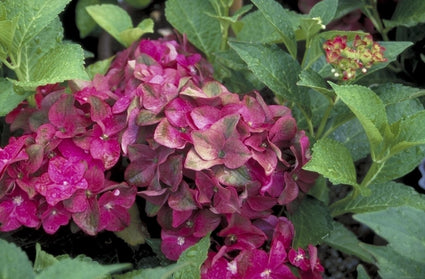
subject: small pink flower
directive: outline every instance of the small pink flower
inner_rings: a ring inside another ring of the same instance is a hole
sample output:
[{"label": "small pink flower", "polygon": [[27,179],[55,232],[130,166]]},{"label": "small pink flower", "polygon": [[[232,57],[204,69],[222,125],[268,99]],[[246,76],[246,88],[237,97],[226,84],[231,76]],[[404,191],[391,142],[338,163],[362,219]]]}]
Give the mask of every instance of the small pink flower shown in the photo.
[{"label": "small pink flower", "polygon": [[23,225],[24,226],[34,228],[38,227],[40,225],[40,221],[37,214],[38,201],[29,199],[27,194],[19,188],[17,186],[12,193],[8,194],[0,200],[0,231],[9,231],[14,230],[18,228]]},{"label": "small pink flower", "polygon": [[62,203],[58,203],[54,206],[47,205],[46,204],[45,209],[41,215],[41,220],[43,228],[48,234],[53,234],[58,230],[60,226],[66,225],[68,224],[71,217],[71,213],[65,209]]},{"label": "small pink flower", "polygon": [[176,261],[184,250],[198,242],[201,238],[191,235],[191,229],[186,229],[188,230],[173,231],[161,230],[161,237],[162,240],[161,245],[161,250],[168,259]]}]

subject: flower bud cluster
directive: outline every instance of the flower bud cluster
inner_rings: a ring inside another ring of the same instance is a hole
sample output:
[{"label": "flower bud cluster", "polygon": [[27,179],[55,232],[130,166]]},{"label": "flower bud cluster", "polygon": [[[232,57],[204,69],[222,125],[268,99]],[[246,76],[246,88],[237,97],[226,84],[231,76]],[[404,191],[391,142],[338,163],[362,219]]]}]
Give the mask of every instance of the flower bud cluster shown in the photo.
[{"label": "flower bud cluster", "polygon": [[323,49],[325,50],[327,62],[333,66],[333,72],[335,77],[339,77],[345,80],[349,80],[355,78],[359,69],[362,73],[366,73],[368,69],[377,63],[388,61],[384,56],[385,48],[380,45],[376,42],[374,42],[372,36],[369,34],[363,37],[356,35],[351,47],[347,42],[347,36],[337,36],[331,40],[327,40],[323,45]]},{"label": "flower bud cluster", "polygon": [[[143,40],[117,55],[106,75],[97,75],[91,82],[75,82],[70,85],[71,94],[59,86],[40,87],[36,95],[37,109],[23,104],[6,117],[12,129],[23,129],[24,135],[11,141],[0,153],[1,162],[0,211],[0,230],[13,230],[20,226],[35,227],[42,225],[47,232],[52,233],[71,219],[86,232],[93,235],[102,230],[120,230],[129,223],[127,210],[134,202],[136,193],[145,199],[147,216],[155,216],[161,228],[162,250],[169,259],[177,260],[181,252],[212,231],[219,244],[220,256],[227,260],[230,253],[255,261],[256,254],[267,241],[276,246],[269,253],[290,253],[282,261],[292,260],[289,247],[293,232],[285,228],[278,237],[265,233],[260,224],[271,218],[276,226],[281,221],[290,227],[290,222],[285,219],[274,220],[273,207],[287,205],[307,192],[314,183],[316,174],[301,169],[310,158],[308,137],[297,126],[289,108],[279,105],[268,105],[256,91],[242,97],[228,91],[226,87],[213,79],[211,66],[185,42],[180,44],[173,40]],[[315,270],[317,259],[314,250],[305,264],[306,270]],[[121,181],[113,183],[113,178],[117,178],[121,172]],[[281,247],[284,240],[285,252]]]}]

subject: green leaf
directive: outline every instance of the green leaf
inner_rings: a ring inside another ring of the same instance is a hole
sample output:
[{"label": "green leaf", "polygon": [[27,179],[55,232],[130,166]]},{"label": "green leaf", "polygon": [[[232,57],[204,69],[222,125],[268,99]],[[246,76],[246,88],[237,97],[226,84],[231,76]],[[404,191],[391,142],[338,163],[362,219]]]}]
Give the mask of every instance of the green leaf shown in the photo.
[{"label": "green leaf", "polygon": [[32,89],[40,85],[51,84],[73,79],[80,79],[87,80],[88,76],[83,67],[84,55],[82,48],[77,44],[61,44],[53,48],[40,59],[35,64],[29,71],[27,80],[14,82],[15,85],[26,89]]},{"label": "green leaf", "polygon": [[366,87],[355,85],[346,85],[341,86],[331,83],[331,85],[334,89],[337,96],[346,104],[359,120],[363,127],[371,145],[372,157],[374,159],[383,152],[380,148],[385,136],[390,136],[390,129],[386,115],[385,106],[380,98],[373,91]]},{"label": "green leaf", "polygon": [[309,17],[313,18],[318,17],[322,20],[322,24],[326,25],[334,19],[337,9],[338,4],[338,0],[324,0],[319,2],[313,6],[309,13]]},{"label": "green leaf", "polygon": [[111,273],[126,269],[130,266],[126,264],[100,265],[99,263],[95,262],[91,262],[78,259],[69,259],[64,259],[48,267],[35,277],[37,279],[49,279],[53,278],[70,279],[91,279],[102,278],[107,275]]},{"label": "green leaf", "polygon": [[57,263],[59,260],[55,257],[53,255],[49,254],[42,250],[40,245],[38,242],[36,245],[36,256],[33,269],[38,274],[48,267],[53,265]]},{"label": "green leaf", "polygon": [[300,64],[287,53],[275,45],[264,45],[239,42],[229,42],[229,44],[247,64],[249,69],[257,76],[257,78],[272,90],[280,101],[284,101],[288,100],[294,102],[298,105],[305,108],[309,106],[309,96],[306,90],[297,86],[298,76],[301,71]]},{"label": "green leaf", "polygon": [[12,82],[3,78],[0,78],[0,117],[4,116],[14,109],[17,106],[30,95],[30,93],[22,94],[18,94],[14,91]]},{"label": "green leaf", "polygon": [[130,28],[123,31],[119,34],[120,39],[124,45],[124,46],[129,47],[132,43],[136,41],[143,35],[147,33],[153,33],[154,29],[154,23],[152,19],[144,19],[138,26],[134,28]]},{"label": "green leaf", "polygon": [[189,41],[204,53],[211,59],[214,52],[220,49],[221,39],[220,26],[219,21],[206,15],[206,13],[213,14],[217,14],[209,1],[176,0],[166,1],[165,14],[167,21],[182,34],[186,34]]},{"label": "green leaf", "polygon": [[[367,249],[376,257],[380,275],[384,278],[421,278],[425,272],[425,259],[424,255],[425,247],[425,212],[421,210],[407,206],[401,206],[384,210],[354,215],[355,219],[367,225],[379,235],[386,239],[390,243],[385,247],[374,247],[366,246]],[[393,266],[395,260],[398,262]],[[403,257],[401,261],[397,260]]]},{"label": "green leaf", "polygon": [[120,35],[122,31],[132,28],[133,24],[131,18],[127,12],[119,6],[111,4],[103,4],[99,5],[93,5],[86,7],[88,14],[94,19],[97,24],[105,30],[119,42],[123,45],[126,46]]},{"label": "green leaf", "polygon": [[115,57],[114,56],[110,56],[112,57],[102,60],[100,60],[88,66],[87,66],[86,70],[88,74],[90,79],[93,79],[96,74],[104,75],[108,71],[110,66],[112,62]]},{"label": "green leaf", "polygon": [[310,244],[314,245],[322,243],[329,234],[333,230],[332,219],[326,206],[321,202],[310,196],[307,196],[301,200],[299,204],[295,204],[294,210],[293,214],[289,215],[289,218],[292,222],[295,228],[296,233],[292,244],[294,248],[301,247],[306,247]]},{"label": "green leaf", "polygon": [[357,279],[370,279],[370,278],[363,265],[359,264],[357,267],[356,272],[357,270]]},{"label": "green leaf", "polygon": [[393,124],[392,127],[397,127],[398,133],[397,137],[391,149],[391,154],[395,154],[403,150],[416,145],[420,145],[425,144],[425,129],[424,125],[425,121],[425,111],[423,110],[415,114],[399,121]]},{"label": "green leaf", "polygon": [[274,26],[292,57],[297,57],[297,47],[296,43],[294,30],[298,27],[299,23],[298,21],[300,16],[285,9],[277,2],[273,0],[252,0],[251,2],[258,8],[269,23]]},{"label": "green leaf", "polygon": [[357,186],[355,167],[349,151],[343,144],[334,140],[328,138],[324,138],[316,142],[313,146],[312,151],[313,151],[312,158],[303,168],[303,169],[320,173],[334,184],[345,184],[355,186]]},{"label": "green leaf", "polygon": [[[339,126],[331,135],[331,137],[339,142],[343,143],[345,147],[349,150],[354,162],[366,157],[370,152],[370,146],[366,135],[360,123],[357,118],[354,118]],[[334,117],[338,118],[338,115]]]},{"label": "green leaf", "polygon": [[5,0],[4,3],[7,10],[7,15],[9,19],[16,17],[18,17],[17,26],[13,42],[13,52],[16,59],[23,45],[31,40],[41,32],[49,23],[55,19],[60,12],[64,10],[65,7],[71,0],[22,0],[18,1],[14,0]]},{"label": "green leaf", "polygon": [[343,0],[339,0],[337,10],[335,16],[336,19],[340,18],[355,10],[360,9],[364,6],[364,2],[362,1]]},{"label": "green leaf", "polygon": [[258,11],[251,12],[245,16],[239,21],[243,23],[242,29],[237,33],[236,38],[240,41],[252,42],[263,43],[276,43],[282,41],[281,37],[274,26],[267,20],[261,12],[257,10]]},{"label": "green leaf", "polygon": [[177,262],[178,265],[184,265],[184,268],[179,270],[174,273],[174,279],[183,279],[188,278],[195,279],[200,278],[200,268],[203,263],[207,258],[207,254],[210,246],[210,233],[204,237],[196,244],[186,249],[180,256]]},{"label": "green leaf", "polygon": [[80,38],[84,38],[90,34],[95,28],[97,25],[95,21],[93,19],[88,13],[86,9],[86,7],[93,5],[97,5],[100,4],[100,0],[78,0],[78,1],[76,5],[75,16],[75,22],[78,29],[79,30]]},{"label": "green leaf", "polygon": [[333,97],[335,95],[323,78],[315,71],[313,69],[309,68],[310,69],[302,70],[299,76],[300,80],[297,83],[297,85],[302,86],[308,87],[313,89],[327,97],[328,99]]},{"label": "green leaf", "polygon": [[324,243],[346,254],[353,255],[364,261],[368,263],[374,263],[374,260],[370,253],[361,248],[359,244],[361,243],[357,237],[352,231],[348,229],[342,224],[333,220],[333,230],[331,231],[329,236],[324,239]]},{"label": "green leaf", "polygon": [[[364,244],[361,244],[361,247],[365,249],[371,253],[377,261],[378,273],[381,279],[387,279],[401,278],[406,279],[415,279],[422,278],[425,273],[425,267],[424,262],[420,259],[420,261],[414,260],[414,261],[404,256],[409,252],[406,250],[401,254],[396,251],[390,247],[386,246],[376,246]],[[404,224],[400,224],[400,226],[404,226]]]},{"label": "green leaf", "polygon": [[358,195],[353,199],[343,204],[335,204],[330,206],[331,210],[332,216],[337,216],[348,213],[364,213],[385,210],[395,207],[406,205],[422,210],[425,210],[425,195],[417,193],[412,187],[396,182],[390,181],[390,182],[375,184],[371,184],[369,187],[372,193],[369,197]]},{"label": "green leaf", "polygon": [[11,20],[1,20],[0,23],[0,30],[2,30],[0,33],[0,51],[2,51],[5,53],[3,58],[6,58],[7,55],[6,55],[9,51],[12,45],[15,31],[17,26],[17,17]]},{"label": "green leaf", "polygon": [[394,27],[399,26],[411,27],[423,22],[425,22],[425,2],[421,0],[403,0],[398,2],[397,6],[392,16],[391,20],[384,20],[386,28],[390,29]]},{"label": "green leaf", "polygon": [[21,278],[29,279],[36,278],[30,261],[25,253],[13,243],[9,243],[1,238],[0,240],[0,279],[4,279]]},{"label": "green leaf", "polygon": [[394,155],[386,161],[383,167],[373,182],[378,183],[390,181],[401,177],[409,173],[416,168],[423,159],[425,155],[425,147],[422,145],[418,146],[414,146]]}]

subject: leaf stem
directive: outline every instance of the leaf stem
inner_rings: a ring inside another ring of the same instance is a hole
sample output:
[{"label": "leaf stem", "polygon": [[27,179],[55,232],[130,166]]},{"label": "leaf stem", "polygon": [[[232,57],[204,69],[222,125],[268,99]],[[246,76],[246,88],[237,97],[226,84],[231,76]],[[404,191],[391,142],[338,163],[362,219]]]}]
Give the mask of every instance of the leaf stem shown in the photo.
[{"label": "leaf stem", "polygon": [[376,178],[383,168],[385,164],[386,160],[382,160],[379,162],[373,161],[371,166],[370,166],[366,175],[363,179],[361,185],[360,183],[360,188],[362,189],[366,189]]},{"label": "leaf stem", "polygon": [[317,141],[321,136],[322,135],[327,122],[328,122],[329,117],[333,109],[335,103],[331,102],[330,103],[325,112],[326,113],[324,113],[318,128],[317,132],[315,136]]}]

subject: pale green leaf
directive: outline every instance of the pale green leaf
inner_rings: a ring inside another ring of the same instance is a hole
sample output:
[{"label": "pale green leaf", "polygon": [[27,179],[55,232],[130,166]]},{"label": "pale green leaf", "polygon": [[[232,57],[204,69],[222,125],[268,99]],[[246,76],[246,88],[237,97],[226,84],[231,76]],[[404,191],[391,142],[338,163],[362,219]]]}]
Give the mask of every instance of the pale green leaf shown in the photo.
[{"label": "pale green leaf", "polygon": [[16,107],[24,100],[30,95],[30,93],[22,94],[18,94],[14,91],[12,82],[3,78],[0,78],[0,116],[4,116],[14,109]]},{"label": "pale green leaf", "polygon": [[273,0],[252,0],[251,2],[259,9],[265,18],[270,24],[274,26],[292,57],[296,57],[297,51],[297,47],[295,39],[295,35],[294,30],[298,27],[299,23],[299,19],[301,16],[288,10],[284,8],[277,2]]},{"label": "pale green leaf", "polygon": [[297,86],[298,76],[301,71],[300,64],[287,53],[275,45],[268,45],[254,44],[239,42],[229,42],[230,45],[247,64],[249,69],[256,75],[258,79],[271,89],[275,93],[277,98],[281,101],[290,101],[294,102],[301,107],[305,108],[309,106],[309,96],[304,88]]},{"label": "pale green leaf", "polygon": [[64,10],[65,7],[71,0],[18,0],[20,1],[12,0],[5,0],[4,3],[7,10],[7,14],[9,19],[16,17],[18,17],[17,26],[13,42],[13,46],[14,56],[17,57],[23,45],[31,40],[41,32],[51,21],[55,19],[60,12]]},{"label": "pale green leaf", "polygon": [[336,14],[338,4],[338,0],[324,0],[319,2],[313,6],[309,13],[309,17],[313,18],[317,17],[321,19],[322,23],[322,24],[326,25],[334,19]]},{"label": "pale green leaf", "polygon": [[373,257],[367,251],[360,247],[359,243],[361,243],[357,237],[352,231],[348,229],[342,224],[338,222],[332,221],[333,229],[328,237],[324,238],[324,243],[346,254],[353,255],[366,262],[370,263],[374,263]]},{"label": "pale green leaf", "polygon": [[196,279],[200,278],[200,268],[203,263],[207,258],[208,251],[210,246],[210,233],[204,237],[196,244],[186,249],[180,256],[177,262],[178,265],[184,265],[184,268],[177,270],[174,274],[174,279],[185,279],[187,278]]},{"label": "pale green leaf", "polygon": [[38,274],[48,267],[55,264],[59,261],[56,257],[42,250],[40,245],[38,242],[36,245],[36,256],[33,269]]},{"label": "pale green leaf", "polygon": [[97,5],[100,4],[100,0],[78,0],[75,10],[75,22],[78,29],[79,30],[80,38],[84,38],[90,34],[95,28],[97,24],[96,23],[93,19],[88,13],[86,9],[86,7],[93,5]]},{"label": "pale green leaf", "polygon": [[182,34],[186,34],[190,42],[207,55],[210,59],[214,52],[220,49],[221,39],[220,26],[219,21],[211,17],[207,16],[207,13],[212,14],[216,14],[214,9],[209,1],[176,0],[175,0],[170,0],[166,2],[165,15],[168,22]]},{"label": "pale green leaf", "polygon": [[15,70],[18,80],[23,81],[31,81],[33,73],[38,71],[37,65],[50,50],[62,43],[63,35],[63,28],[61,23],[58,17],[57,17],[47,25],[42,31],[29,42],[24,45],[21,51],[21,60],[20,67]]},{"label": "pale green leaf", "polygon": [[0,279],[5,279],[22,278],[29,279],[36,278],[32,268],[32,265],[27,256],[24,252],[13,243],[9,243],[1,238],[0,241]]},{"label": "pale green leaf", "polygon": [[69,258],[61,260],[45,269],[39,274],[34,278],[39,279],[50,279],[54,278],[69,279],[92,279],[103,278],[108,274],[128,268],[130,266],[127,264],[101,265],[96,262],[83,261],[78,259],[71,259]]},{"label": "pale green leaf", "polygon": [[306,247],[310,244],[314,245],[322,243],[325,238],[328,237],[333,228],[332,219],[326,206],[321,202],[307,195],[300,203],[294,206],[295,209],[293,213],[288,216],[295,228],[296,233],[292,245],[294,248],[299,247]]},{"label": "pale green leaf", "polygon": [[120,36],[120,33],[124,31],[133,27],[133,24],[131,18],[127,12],[119,6],[111,4],[102,4],[100,5],[95,5],[87,6],[86,9],[88,13],[96,22],[96,23],[123,45],[126,45]]},{"label": "pale green leaf", "polygon": [[17,26],[17,17],[11,20],[1,20],[0,23],[0,31],[1,29],[0,36],[0,50],[4,50],[4,53],[8,53],[12,45],[15,31]]},{"label": "pale green leaf", "polygon": [[134,28],[130,28],[123,31],[119,33],[120,40],[123,44],[124,46],[128,47],[134,42],[140,39],[140,37],[147,33],[153,33],[154,29],[154,23],[152,19],[144,19],[138,26]]},{"label": "pale green leaf", "polygon": [[334,140],[328,138],[324,138],[316,142],[313,146],[312,151],[313,151],[312,158],[303,168],[306,170],[314,171],[319,173],[330,180],[334,184],[345,184],[355,186],[357,185],[355,167],[349,151],[343,144]]},{"label": "pale green leaf", "polygon": [[376,233],[386,239],[390,243],[385,247],[363,246],[376,257],[380,275],[384,278],[420,278],[425,272],[425,255],[424,257],[425,245],[425,211],[407,206],[393,207],[385,210],[353,215],[354,219],[363,223],[370,227]]},{"label": "pale green leaf", "polygon": [[41,58],[37,62],[29,71],[28,79],[26,80],[14,82],[16,86],[28,89],[38,87],[36,86],[55,83],[73,79],[88,79],[88,76],[83,67],[84,56],[83,51],[79,45],[75,44],[61,44],[52,49]]},{"label": "pale green leaf", "polygon": [[110,56],[112,57],[102,60],[100,60],[88,66],[87,66],[86,70],[88,74],[90,79],[93,79],[96,74],[104,75],[108,71],[111,64],[115,56]]},{"label": "pale green leaf", "polygon": [[343,204],[334,203],[331,207],[332,216],[337,216],[348,213],[364,213],[384,210],[395,207],[406,205],[425,211],[425,195],[417,193],[412,187],[396,182],[391,181],[389,182],[376,184],[372,184],[368,187],[372,192],[370,196],[364,196],[358,195],[353,199]]},{"label": "pale green leaf", "polygon": [[398,26],[412,27],[420,23],[425,22],[425,1],[419,0],[403,0],[397,2],[397,6],[392,16],[391,20],[384,20],[385,26],[389,29]]}]

